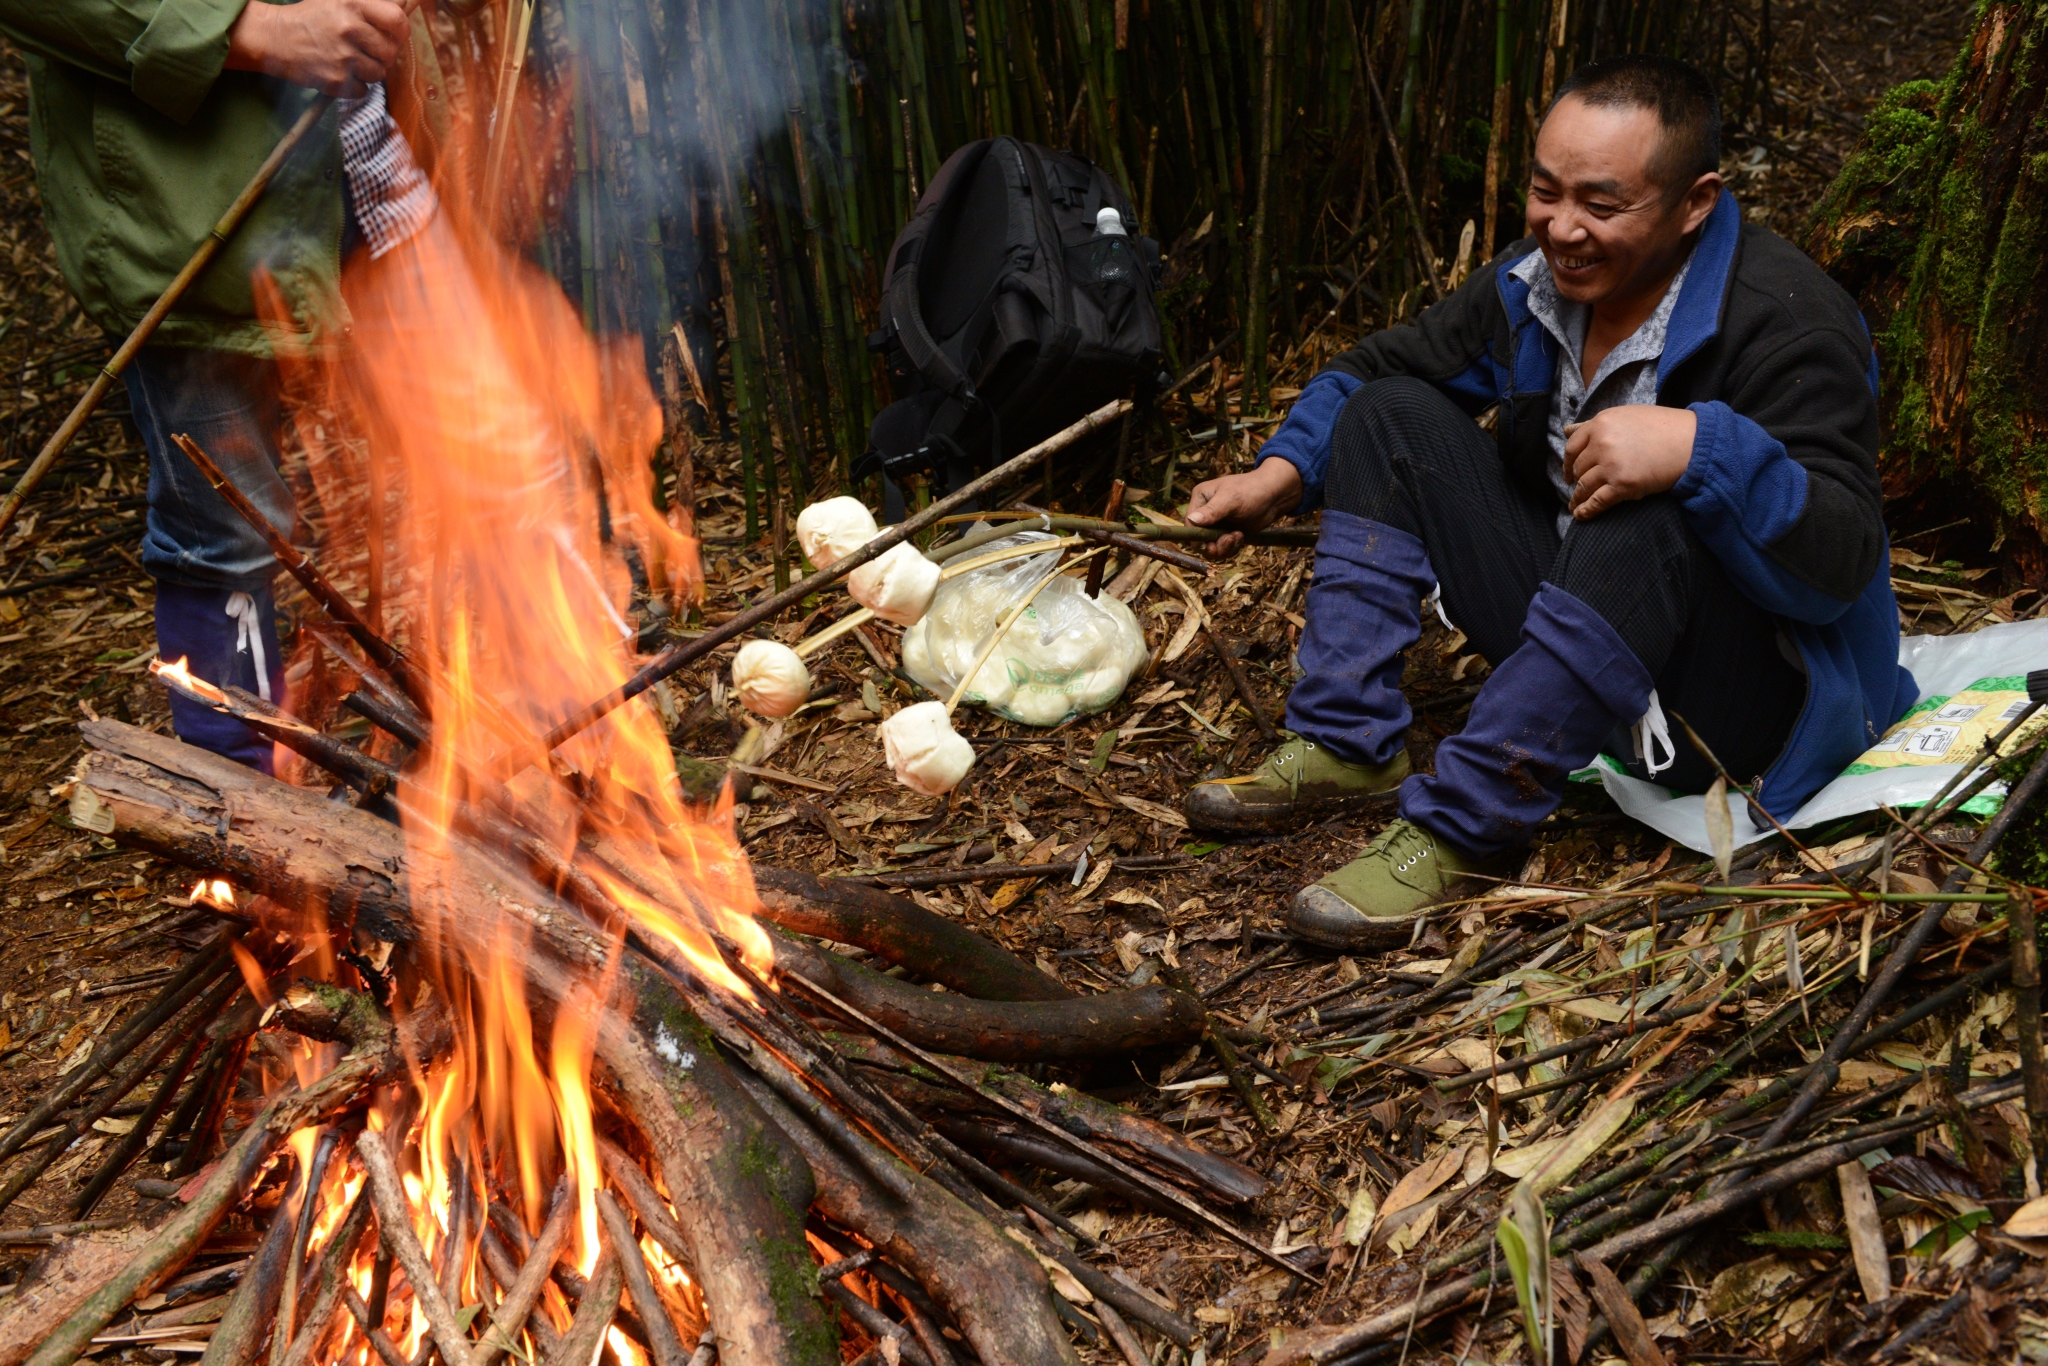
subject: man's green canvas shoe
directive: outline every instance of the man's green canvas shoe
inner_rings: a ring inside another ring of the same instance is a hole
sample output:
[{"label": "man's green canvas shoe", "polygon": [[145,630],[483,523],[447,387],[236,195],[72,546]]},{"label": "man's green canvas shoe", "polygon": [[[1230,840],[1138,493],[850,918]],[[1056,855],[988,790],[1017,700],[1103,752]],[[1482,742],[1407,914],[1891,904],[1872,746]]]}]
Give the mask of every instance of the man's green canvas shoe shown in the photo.
[{"label": "man's green canvas shoe", "polygon": [[1200,783],[1191,788],[1183,806],[1191,828],[1223,833],[1280,833],[1315,820],[1385,804],[1412,769],[1405,749],[1383,766],[1359,766],[1337,759],[1318,744],[1288,732],[1286,740],[1252,774]]},{"label": "man's green canvas shoe", "polygon": [[1374,839],[1363,855],[1296,894],[1287,914],[1289,928],[1296,936],[1340,951],[1396,947],[1409,941],[1419,917],[1465,875],[1487,870],[1489,864],[1463,855],[1422,828],[1398,818]]}]

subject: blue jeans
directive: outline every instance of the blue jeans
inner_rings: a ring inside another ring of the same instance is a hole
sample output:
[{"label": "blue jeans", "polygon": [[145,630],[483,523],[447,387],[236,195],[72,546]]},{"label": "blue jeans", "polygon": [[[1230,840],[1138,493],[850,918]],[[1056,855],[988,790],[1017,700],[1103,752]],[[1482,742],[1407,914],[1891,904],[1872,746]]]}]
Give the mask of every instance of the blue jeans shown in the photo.
[{"label": "blue jeans", "polygon": [[[149,502],[141,560],[157,583],[156,630],[160,657],[168,663],[184,658],[195,675],[219,686],[235,685],[260,693],[255,645],[261,644],[265,678],[272,700],[283,702],[283,677],[272,586],[277,564],[266,542],[208,483],[171,438],[189,434],[278,530],[290,534],[295,501],[280,472],[279,436],[283,419],[277,367],[272,361],[219,351],[148,346],[138,354],[124,375],[135,421],[150,455]],[[174,693],[170,697],[174,730],[185,741],[269,772],[272,746],[233,719]],[[249,596],[262,638],[255,642],[230,610],[241,593]]]},{"label": "blue jeans", "polygon": [[190,435],[279,531],[289,532],[294,514],[294,498],[279,470],[278,440],[283,419],[276,363],[225,351],[145,346],[124,374],[135,422],[147,446],[150,462],[147,527],[142,553],[144,568],[158,581],[197,587],[247,591],[269,586],[277,565],[265,541],[215,491],[171,439],[176,434]]}]

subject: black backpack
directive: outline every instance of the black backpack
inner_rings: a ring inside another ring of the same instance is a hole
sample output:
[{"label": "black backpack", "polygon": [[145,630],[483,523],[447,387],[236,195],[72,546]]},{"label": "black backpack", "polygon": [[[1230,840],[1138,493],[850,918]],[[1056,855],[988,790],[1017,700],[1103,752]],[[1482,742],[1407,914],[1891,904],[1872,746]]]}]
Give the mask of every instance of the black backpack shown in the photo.
[{"label": "black backpack", "polygon": [[[1005,136],[966,144],[947,158],[891,249],[881,303],[881,326],[868,341],[887,361],[897,399],[877,416],[855,477],[884,473],[891,517],[900,517],[899,483],[913,473],[933,473],[936,492],[947,492],[1136,387],[1141,396],[1160,387],[1161,327],[1153,295],[1161,262],[1158,244],[1135,233],[1135,215],[1124,191],[1093,162]],[[1097,234],[1098,214],[1104,207],[1115,209],[1128,235]]]}]

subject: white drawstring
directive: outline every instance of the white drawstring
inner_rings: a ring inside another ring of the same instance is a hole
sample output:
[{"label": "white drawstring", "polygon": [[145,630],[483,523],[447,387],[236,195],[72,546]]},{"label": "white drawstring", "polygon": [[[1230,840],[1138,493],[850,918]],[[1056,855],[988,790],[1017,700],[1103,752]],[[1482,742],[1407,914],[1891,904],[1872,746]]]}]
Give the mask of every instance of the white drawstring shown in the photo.
[{"label": "white drawstring", "polygon": [[1454,633],[1458,630],[1445,613],[1443,605],[1443,588],[1440,580],[1424,601],[1424,606],[1433,607],[1446,629]]},{"label": "white drawstring", "polygon": [[249,593],[239,591],[230,594],[224,613],[237,621],[236,654],[247,652],[252,654],[259,696],[266,702],[272,701],[265,644],[265,634],[256,603]]},{"label": "white drawstring", "polygon": [[[1675,761],[1675,747],[1671,739],[1668,722],[1654,688],[1649,694],[1647,710],[1634,725],[1632,731],[1636,756],[1644,762],[1649,776],[1653,778],[1662,771],[1671,767]],[[1658,744],[1662,746],[1665,756],[1661,762],[1655,757]]]}]

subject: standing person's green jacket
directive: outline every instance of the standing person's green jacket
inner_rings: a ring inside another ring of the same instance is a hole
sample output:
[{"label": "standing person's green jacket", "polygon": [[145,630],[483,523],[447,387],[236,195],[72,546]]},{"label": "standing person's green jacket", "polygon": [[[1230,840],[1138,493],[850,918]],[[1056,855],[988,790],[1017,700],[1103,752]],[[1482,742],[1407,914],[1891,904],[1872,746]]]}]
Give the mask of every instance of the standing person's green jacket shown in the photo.
[{"label": "standing person's green jacket", "polygon": [[[225,68],[231,28],[250,0],[0,0],[0,30],[24,50],[30,81],[31,143],[44,210],[65,281],[93,320],[117,335],[128,332],[154,302],[316,93],[274,78]],[[157,343],[268,355],[277,347],[310,343],[344,318],[338,287],[343,220],[342,161],[332,110],[275,176],[270,188],[157,331]],[[440,122],[440,89],[421,21],[414,19],[413,62],[387,82],[394,109],[423,109],[431,133]],[[260,270],[274,278],[290,315],[286,320],[259,321],[254,278]],[[424,152],[436,140],[413,138]]]}]

